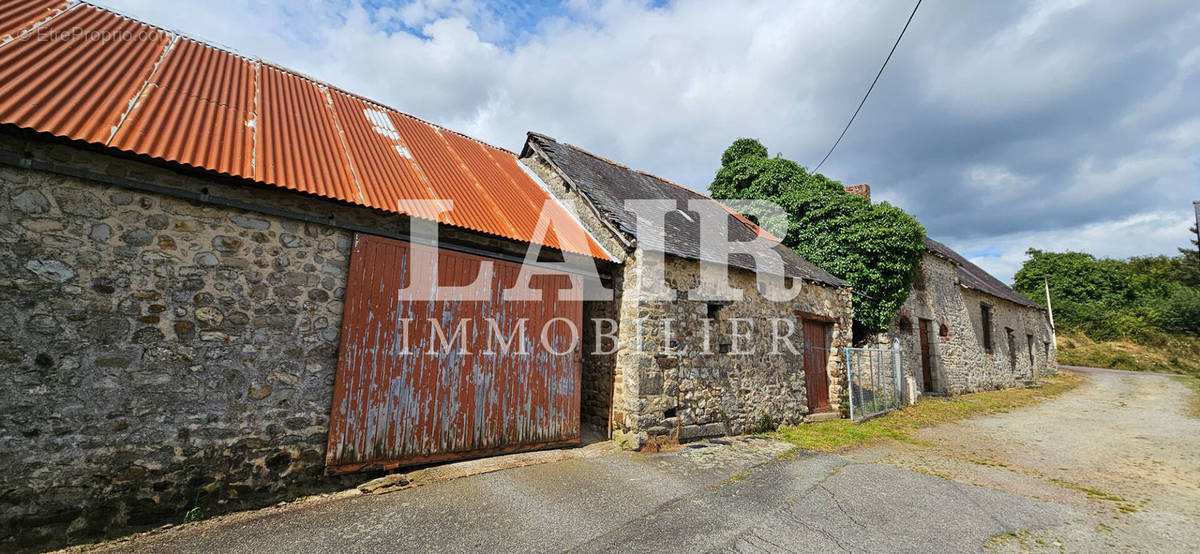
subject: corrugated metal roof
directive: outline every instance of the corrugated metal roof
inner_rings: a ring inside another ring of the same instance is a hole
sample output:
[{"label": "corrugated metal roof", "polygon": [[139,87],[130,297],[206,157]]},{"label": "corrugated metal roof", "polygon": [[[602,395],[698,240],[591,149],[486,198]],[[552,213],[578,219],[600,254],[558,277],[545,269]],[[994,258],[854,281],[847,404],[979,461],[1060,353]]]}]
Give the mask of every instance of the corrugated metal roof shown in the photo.
[{"label": "corrugated metal roof", "polygon": [[147,80],[169,41],[167,34],[157,33],[145,40],[92,39],[92,37],[120,37],[139,33],[147,29],[144,25],[108,12],[78,5],[41,26],[37,32],[0,46],[0,121],[93,143],[106,143]]},{"label": "corrugated metal roof", "polygon": [[0,45],[16,38],[22,30],[33,28],[38,23],[52,17],[68,7],[70,3],[68,0],[0,0]]},{"label": "corrugated metal roof", "polygon": [[[0,0],[0,42],[16,36],[0,45],[0,122],[150,156],[155,158],[394,213],[401,213],[520,241],[531,241],[543,202],[550,200],[552,209],[563,209],[538,182],[519,168],[514,154],[447,130],[283,68],[232,53],[86,3],[69,4],[66,0]],[[609,260],[601,247],[575,222],[569,233],[548,233],[541,244]],[[452,211],[439,215],[404,200],[452,200]]]},{"label": "corrugated metal roof", "polygon": [[[172,48],[111,142],[111,146],[174,162],[183,163],[239,177],[253,178],[254,127],[249,123],[254,121],[256,63],[192,41],[180,41]],[[189,140],[178,140],[179,135]]]}]

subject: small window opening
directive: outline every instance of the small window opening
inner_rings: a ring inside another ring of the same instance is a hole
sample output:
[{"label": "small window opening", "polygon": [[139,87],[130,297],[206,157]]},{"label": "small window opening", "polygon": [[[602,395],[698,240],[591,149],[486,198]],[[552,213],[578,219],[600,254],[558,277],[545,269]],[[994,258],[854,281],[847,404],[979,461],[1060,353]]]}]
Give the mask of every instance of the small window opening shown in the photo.
[{"label": "small window opening", "polygon": [[1006,327],[1005,329],[1006,343],[1010,365],[1010,369],[1015,370],[1017,362],[1017,353],[1015,341],[1015,334],[1013,329]]},{"label": "small window opening", "polygon": [[729,353],[731,349],[731,343],[720,343],[718,346],[718,353],[725,354]]},{"label": "small window opening", "polygon": [[906,316],[901,316],[898,323],[899,330],[904,333],[911,333],[913,328],[911,319]]},{"label": "small window opening", "polygon": [[676,417],[677,413],[677,407],[673,407],[668,409],[664,410],[664,418],[672,418]]},{"label": "small window opening", "polygon": [[981,303],[980,306],[982,330],[982,335],[981,337],[984,350],[988,353],[992,353],[993,349],[992,332],[992,317],[991,306],[985,303]]},{"label": "small window opening", "polygon": [[720,302],[708,302],[707,305],[707,317],[710,319],[716,319],[718,316],[722,308],[728,304]]},{"label": "small window opening", "polygon": [[949,337],[950,331],[948,327],[945,323],[939,323],[938,332],[939,337],[945,338]]}]

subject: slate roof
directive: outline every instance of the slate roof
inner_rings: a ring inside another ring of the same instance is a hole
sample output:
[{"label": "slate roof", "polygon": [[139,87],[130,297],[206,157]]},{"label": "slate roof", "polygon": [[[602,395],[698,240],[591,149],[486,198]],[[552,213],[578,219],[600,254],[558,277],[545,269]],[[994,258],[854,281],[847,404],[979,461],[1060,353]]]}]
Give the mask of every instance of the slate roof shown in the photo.
[{"label": "slate roof", "polygon": [[965,258],[944,244],[927,237],[925,241],[925,246],[931,253],[949,260],[957,266],[960,284],[965,287],[974,290],[1021,305],[1041,309],[1042,307],[1016,291]]},{"label": "slate roof", "polygon": [[[686,211],[688,200],[704,200],[716,203],[729,214],[727,221],[730,241],[746,242],[761,236],[771,238],[776,244],[772,247],[783,259],[785,276],[837,287],[849,286],[846,282],[818,267],[778,243],[778,239],[761,230],[751,222],[709,197],[661,178],[630,168],[542,134],[529,132],[523,157],[530,154],[532,145],[544,153],[552,164],[591,201],[606,219],[620,231],[639,240],[640,246],[647,247],[646,240],[637,237],[637,215],[625,209],[625,200],[651,199],[674,199],[679,209]],[[688,259],[721,262],[719,253],[701,252],[698,217],[693,213],[689,215],[674,212],[667,214],[665,221],[666,233],[663,252]],[[755,271],[754,257],[746,254],[731,254],[728,265]]]}]

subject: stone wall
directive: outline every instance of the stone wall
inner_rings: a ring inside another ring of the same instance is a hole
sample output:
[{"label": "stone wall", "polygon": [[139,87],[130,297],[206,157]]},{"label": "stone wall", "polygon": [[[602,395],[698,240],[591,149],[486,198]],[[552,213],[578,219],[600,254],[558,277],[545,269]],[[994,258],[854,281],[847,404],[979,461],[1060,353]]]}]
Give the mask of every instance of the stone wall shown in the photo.
[{"label": "stone wall", "polygon": [[[597,331],[604,335],[615,334],[609,323],[617,321],[616,303],[612,301],[584,301],[583,309],[582,347],[583,351],[581,385],[581,423],[585,426],[589,426],[602,437],[607,437],[610,432],[610,427],[615,367],[615,353],[607,353],[614,348],[612,339],[597,336]],[[601,328],[597,330],[597,322],[600,322]]]},{"label": "stone wall", "polygon": [[[277,189],[125,159],[20,132],[0,131],[0,153],[56,166],[54,172],[0,165],[0,338],[0,526],[0,550],[52,547],[181,521],[190,508],[203,515],[259,506],[349,485],[364,478],[323,476],[328,420],[336,368],[344,289],[353,225],[386,236],[404,236],[407,218]],[[523,257],[525,245],[443,226],[440,240]]]},{"label": "stone wall", "polygon": [[[624,292],[620,300],[620,350],[617,354],[613,425],[632,446],[640,447],[653,437],[678,434],[681,440],[743,432],[760,422],[765,413],[776,423],[802,422],[808,413],[802,360],[803,340],[797,311],[833,317],[831,348],[835,351],[850,345],[851,313],[849,288],[839,289],[805,282],[797,299],[778,303],[759,294],[755,273],[730,267],[730,286],[743,290],[743,299],[721,306],[687,299],[685,293],[699,284],[699,262],[666,255],[664,273],[669,284],[678,294],[676,301],[647,300],[638,287],[648,264],[639,250],[626,266]],[[831,354],[827,366],[832,410],[840,411],[845,397],[843,357]],[[773,353],[770,321],[774,317],[796,323],[792,338],[799,354],[782,347]],[[732,324],[741,317],[754,327],[746,341],[734,341]],[[704,323],[711,315],[713,320],[706,351]],[[665,332],[664,321],[672,321],[671,332]]]},{"label": "stone wall", "polygon": [[[893,339],[898,340],[903,351],[902,362],[912,401],[925,390],[921,361],[920,340],[920,319],[928,319],[932,383],[931,390],[938,393],[957,394],[1016,386],[1054,372],[1056,360],[1052,334],[1044,312],[962,287],[958,283],[957,267],[947,260],[926,252],[913,289],[888,332],[876,339],[876,347],[887,348]],[[992,305],[992,351],[988,352],[983,348],[981,303]],[[1016,351],[1010,350],[1005,329],[1012,329]],[[1030,335],[1033,343],[1031,363],[1029,343]]]},{"label": "stone wall", "polygon": [[50,545],[183,519],[185,511],[197,506],[206,514],[297,496],[330,485],[322,476],[327,424],[335,369],[350,236],[349,232],[242,211],[226,210],[40,172],[0,168],[0,206],[3,278],[0,282],[0,309],[6,314],[0,336],[4,383],[0,390],[0,461],[4,534],[25,544]]},{"label": "stone wall", "polygon": [[[730,267],[730,285],[744,291],[744,299],[716,309],[710,333],[710,353],[700,353],[704,347],[704,320],[709,317],[709,303],[688,300],[684,292],[699,284],[699,262],[666,255],[664,273],[672,288],[681,292],[674,301],[648,300],[638,289],[647,267],[641,250],[629,251],[617,232],[611,230],[562,176],[539,155],[523,156],[522,161],[545,183],[552,194],[574,209],[583,226],[613,255],[624,262],[624,268],[614,272],[618,292],[609,306],[585,312],[585,325],[591,325],[589,313],[618,318],[619,350],[612,356],[586,356],[584,363],[584,418],[599,421],[600,404],[589,407],[588,397],[611,397],[611,423],[616,435],[636,449],[653,437],[678,433],[682,440],[744,432],[768,413],[777,424],[804,420],[808,413],[801,354],[770,354],[771,332],[766,327],[771,318],[785,318],[795,323],[794,344],[801,350],[803,342],[797,310],[833,318],[832,350],[850,346],[852,320],[850,290],[805,283],[801,295],[789,302],[774,302],[760,295],[754,272]],[[758,351],[758,356],[718,352],[722,344],[731,346],[732,319],[746,318],[759,327],[743,348]],[[840,412],[844,403],[844,357],[831,354],[828,365],[831,409]],[[673,320],[672,344],[666,344],[662,322]],[[609,371],[611,390],[604,387]]]}]

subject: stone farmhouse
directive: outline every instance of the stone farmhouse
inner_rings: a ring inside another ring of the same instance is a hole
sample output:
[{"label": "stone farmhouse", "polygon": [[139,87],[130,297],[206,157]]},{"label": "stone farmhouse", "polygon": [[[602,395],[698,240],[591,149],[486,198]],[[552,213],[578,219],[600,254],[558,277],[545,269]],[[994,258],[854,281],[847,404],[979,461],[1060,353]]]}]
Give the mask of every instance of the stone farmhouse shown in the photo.
[{"label": "stone farmhouse", "polygon": [[[1056,371],[1055,339],[1046,310],[1028,299],[942,243],[927,237],[921,266],[907,299],[887,332],[874,340],[885,349],[896,341],[901,345],[909,402],[923,394],[957,394],[1018,386]],[[847,187],[847,193],[870,197],[870,187],[864,184]]]},{"label": "stone farmhouse", "polygon": [[[442,461],[580,444],[589,428],[632,446],[745,432],[761,426],[842,417],[848,405],[844,349],[852,344],[851,288],[797,255],[745,217],[707,196],[532,132],[518,155],[268,62],[248,57],[89,4],[70,0],[27,0],[6,8],[0,28],[0,279],[0,483],[0,550],[56,546],[181,521],[187,512],[210,514],[268,504],[361,481],[345,475]],[[912,391],[956,393],[1013,385],[1052,370],[1055,351],[1044,311],[941,244],[930,241],[920,279],[884,342],[902,342]],[[657,217],[630,207],[645,199],[664,210]],[[713,232],[732,241],[709,247]],[[717,271],[725,291],[709,290]]]},{"label": "stone farmhouse", "polygon": [[[0,323],[0,463],[0,526],[3,550],[60,545],[180,521],[193,509],[205,514],[254,507],[351,483],[343,474],[580,443],[584,424],[618,432],[635,446],[672,432],[683,439],[744,431],[765,417],[781,423],[837,415],[845,404],[841,356],[829,355],[850,341],[850,288],[778,245],[757,227],[709,198],[531,134],[524,158],[273,64],[231,52],[83,2],[32,0],[14,6],[0,23],[0,304],[7,315]],[[697,201],[721,214],[731,238],[771,250],[784,264],[771,275],[800,294],[788,302],[768,301],[751,253],[734,253],[732,284],[746,294],[739,301],[689,301],[683,293],[699,282],[699,228],[683,210],[666,218],[672,230],[657,259],[620,201],[639,198]],[[676,296],[663,300],[642,293],[657,264]],[[586,323],[608,317],[617,331],[612,353],[591,353],[589,345],[615,332]],[[497,300],[523,282],[539,293],[535,299]],[[494,349],[526,341],[544,346],[535,354]],[[433,284],[454,289],[428,297],[404,296]],[[786,324],[772,329],[740,327],[769,316]],[[579,291],[615,291],[615,299],[595,300]],[[774,332],[792,340],[772,354]],[[93,37],[134,37],[138,40],[89,40]]]},{"label": "stone farmhouse", "polygon": [[[399,292],[436,267],[438,284],[461,286],[480,276],[491,293],[518,283],[527,267],[544,269],[548,282],[588,280],[548,262],[569,257],[604,267],[611,258],[511,153],[268,63],[244,57],[85,3],[37,0],[14,5],[0,22],[0,306],[0,491],[0,550],[48,547],[180,521],[190,509],[205,514],[258,506],[347,485],[340,473],[578,443],[581,348],[570,329],[582,327],[582,303],[565,288],[545,287],[538,301],[461,300],[453,296],[399,302]],[[490,356],[490,337],[476,326],[457,334],[462,320],[499,322],[505,338],[522,331],[551,345],[535,355]],[[420,228],[437,228],[438,247],[423,262],[412,253],[432,246]],[[549,261],[524,263],[530,243],[541,246]],[[89,40],[89,36],[138,37],[134,40]]]},{"label": "stone farmhouse", "polygon": [[[583,411],[586,422],[611,429],[638,448],[651,439],[674,435],[683,440],[749,430],[765,417],[776,422],[798,422],[819,417],[838,417],[845,399],[844,357],[835,354],[851,344],[851,293],[849,285],[769,239],[764,247],[784,260],[780,272],[786,287],[799,287],[799,294],[788,301],[773,300],[764,295],[763,273],[749,254],[708,251],[700,246],[701,215],[688,206],[712,206],[720,215],[717,225],[726,225],[730,240],[746,242],[763,236],[755,225],[710,198],[660,178],[624,166],[544,135],[530,132],[520,157],[557,197],[573,207],[583,224],[622,264],[612,276],[620,295],[612,302],[585,303],[585,311],[618,320],[621,345],[644,344],[643,348],[623,347],[610,356],[595,356],[584,365]],[[729,284],[743,292],[741,300],[730,302],[695,300],[687,293],[699,286],[702,260],[720,262],[729,261]],[[645,234],[639,215],[625,203],[640,199],[670,199],[664,220],[665,241]],[[744,333],[736,327],[775,320],[794,330],[796,350],[773,349],[772,329],[760,328]],[[666,298],[651,292],[644,278],[662,274],[672,290]],[[663,331],[668,320],[673,329]]]}]

